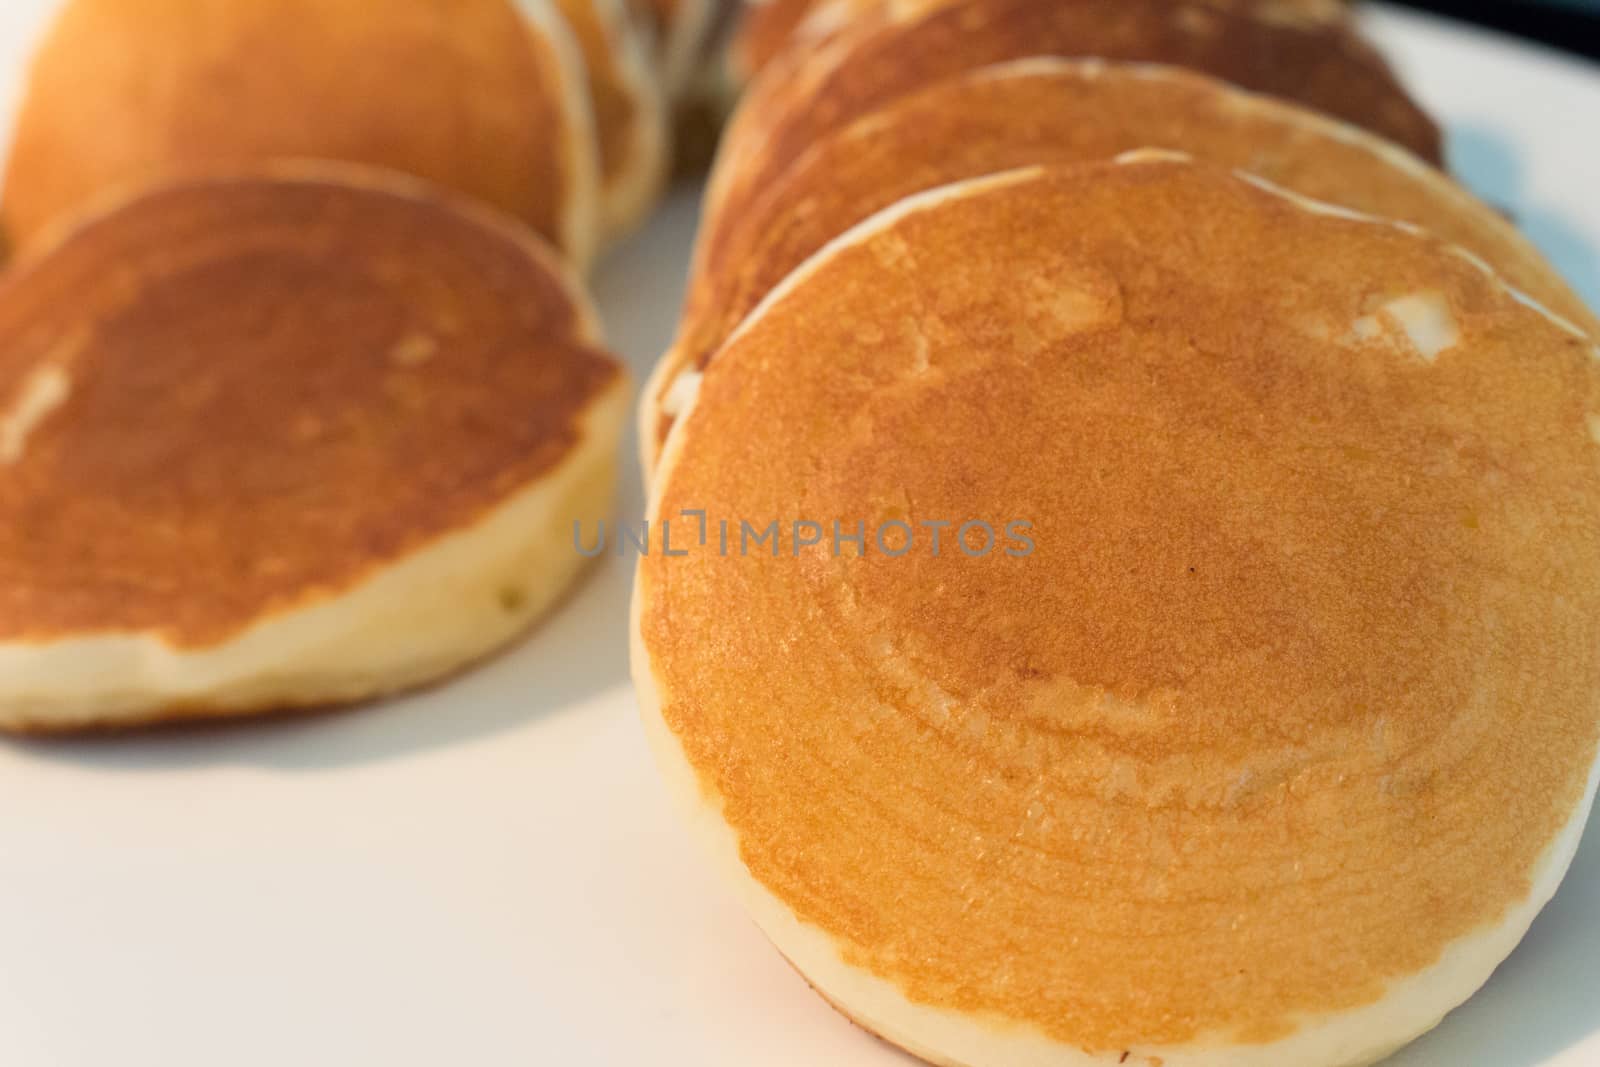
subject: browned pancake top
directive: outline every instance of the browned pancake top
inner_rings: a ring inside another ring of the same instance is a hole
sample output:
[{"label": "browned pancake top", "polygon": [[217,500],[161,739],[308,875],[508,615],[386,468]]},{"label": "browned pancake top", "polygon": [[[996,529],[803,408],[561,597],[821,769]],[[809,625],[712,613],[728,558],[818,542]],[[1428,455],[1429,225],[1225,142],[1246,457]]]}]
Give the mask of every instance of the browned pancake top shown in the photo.
[{"label": "browned pancake top", "polygon": [[[1061,1041],[1100,1052],[1214,1036],[1251,1043],[1285,1036],[1307,1017],[1366,1004],[1526,897],[1536,861],[1578,806],[1600,734],[1600,354],[1438,243],[1381,225],[1316,214],[1220,171],[1174,162],[1135,162],[981,180],[957,197],[910,213],[816,262],[710,363],[696,404],[669,444],[652,507],[659,520],[703,508],[711,519],[855,524],[911,523],[918,545],[901,558],[828,545],[721,555],[712,547],[640,564],[641,639],[668,724],[759,881],[805,920],[836,938],[843,956],[928,1005],[1037,1027]],[[1429,357],[1402,332],[1395,310],[1422,293],[1447,302],[1458,343]],[[950,526],[935,557],[926,522],[993,523],[997,547],[969,559]],[[1004,529],[1030,521],[1031,555]]]},{"label": "browned pancake top", "polygon": [[1138,147],[1157,146],[1181,150],[1218,164],[1242,168],[1312,197],[1380,216],[1411,221],[1486,258],[1506,279],[1559,313],[1600,334],[1596,318],[1527,241],[1503,218],[1421,161],[1301,110],[1179,69],[1113,65],[1090,61],[1027,60],[965,73],[886,105],[814,145],[781,177],[757,193],[740,215],[721,215],[704,236],[673,361],[703,364],[767,292],[805,259],[857,223],[908,195],[938,185],[1030,164],[1105,160]]},{"label": "browned pancake top", "polygon": [[1059,55],[1153,62],[1191,68],[1257,91],[1293,100],[1384,135],[1434,163],[1442,157],[1438,129],[1407,95],[1376,51],[1343,24],[1261,16],[1255,5],[1173,0],[938,0],[897,18],[891,6],[878,16],[865,15],[820,51],[794,50],[758,77],[740,110],[719,163],[714,211],[736,214],[819,138],[887,101],[965,70],[1027,55]]},{"label": "browned pancake top", "polygon": [[620,374],[612,359],[589,346],[584,316],[546,254],[511,226],[402,185],[394,191],[285,175],[281,178],[218,178],[154,190],[92,223],[0,284],[0,640],[37,641],[117,631],[153,632],[177,647],[219,643],[262,616],[335,596],[374,570],[471,522],[560,463],[577,442],[577,418]]},{"label": "browned pancake top", "polygon": [[559,240],[568,194],[569,135],[562,112],[556,58],[507,0],[413,0],[401,6],[362,0],[70,0],[36,57],[5,184],[4,222],[18,246],[107,186],[136,181],[177,165],[248,161],[274,156],[321,157],[392,167],[470,193],[522,218],[548,237]]}]

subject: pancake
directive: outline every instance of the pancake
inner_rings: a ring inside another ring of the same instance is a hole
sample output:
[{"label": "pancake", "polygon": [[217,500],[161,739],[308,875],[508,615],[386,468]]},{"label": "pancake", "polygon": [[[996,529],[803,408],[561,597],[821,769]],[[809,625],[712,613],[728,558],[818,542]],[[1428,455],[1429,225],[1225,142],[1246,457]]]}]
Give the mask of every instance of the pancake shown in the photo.
[{"label": "pancake", "polygon": [[1181,69],[1083,60],[1029,59],[966,72],[886,105],[814,145],[780,178],[760,191],[738,216],[722,216],[704,230],[678,338],[645,391],[641,430],[648,470],[671,422],[661,406],[677,376],[687,367],[703,365],[740,322],[784,276],[833,238],[882,208],[923,189],[1029,164],[1096,161],[1149,145],[1182,150],[1212,162],[1242,168],[1314,198],[1373,214],[1411,221],[1489,261],[1509,282],[1599,337],[1600,322],[1514,226],[1441,173],[1408,153],[1354,127]]},{"label": "pancake", "polygon": [[964,71],[1011,59],[1050,55],[1159,63],[1190,68],[1252,90],[1291,100],[1378,133],[1436,164],[1442,159],[1438,129],[1410,98],[1377,52],[1348,26],[1269,16],[1253,4],[1132,0],[915,0],[861,16],[821,48],[790,50],[752,85],[734,118],[719,155],[707,195],[706,216],[714,226],[722,216],[738,216],[759,191],[772,183],[809,147],[826,134],[900,96]]},{"label": "pancake", "polygon": [[106,188],[157,178],[176,167],[243,163],[272,157],[320,157],[381,166],[413,174],[481,199],[525,221],[581,265],[591,256],[596,238],[596,147],[583,87],[581,57],[549,0],[408,0],[380,5],[364,0],[68,0],[35,55],[13,145],[0,214],[14,244],[25,248],[49,225]]},{"label": "pancake", "polygon": [[802,29],[820,7],[836,13],[839,21],[851,19],[863,8],[876,6],[878,0],[853,0],[825,5],[815,0],[763,0],[747,5],[731,45],[730,63],[741,81],[748,82],[792,42],[813,46],[818,35],[807,33]]},{"label": "pancake", "polygon": [[[733,68],[743,82],[747,82],[788,47],[815,48],[865,12],[879,11],[888,6],[888,0],[764,0],[749,5],[732,45]],[[1345,0],[1203,0],[1215,6],[1249,7],[1268,16],[1317,24],[1348,23],[1349,13]]]},{"label": "pancake", "polygon": [[720,0],[643,0],[643,5],[656,29],[662,77],[669,99],[679,101],[686,95],[704,56],[704,43],[716,18],[716,9]]},{"label": "pancake", "polygon": [[621,0],[558,0],[559,7],[582,49],[599,150],[602,231],[609,239],[619,237],[636,227],[654,205],[666,176],[668,155],[665,101],[642,31]]},{"label": "pancake", "polygon": [[745,5],[742,0],[707,0],[691,43],[694,50],[688,57],[685,72],[676,83],[676,169],[682,176],[701,177],[714,159],[726,120],[734,108],[741,87],[732,77],[728,61],[729,45]]},{"label": "pancake", "polygon": [[413,181],[340,166],[279,164],[252,175],[195,177],[103,205],[51,248],[14,267],[0,284],[0,728],[57,731],[342,703],[430,682],[475,661],[525,629],[572,582],[582,560],[571,544],[573,520],[597,521],[610,509],[619,424],[625,420],[625,374],[601,349],[594,316],[551,252],[516,222]]},{"label": "pancake", "polygon": [[635,592],[634,672],[645,723],[671,792],[767,936],[822,994],[869,1030],[939,1065],[1327,1067],[1368,1063],[1430,1028],[1488,978],[1562,880],[1594,795],[1600,705],[1600,349],[1455,249],[1416,230],[1300,198],[1255,179],[1152,152],[1115,162],[1006,172],[923,193],[867,220],[789,276],[708,366],[668,442],[649,505],[656,526],[691,509],[777,536],[724,553],[673,530],[686,556],[641,559]]}]

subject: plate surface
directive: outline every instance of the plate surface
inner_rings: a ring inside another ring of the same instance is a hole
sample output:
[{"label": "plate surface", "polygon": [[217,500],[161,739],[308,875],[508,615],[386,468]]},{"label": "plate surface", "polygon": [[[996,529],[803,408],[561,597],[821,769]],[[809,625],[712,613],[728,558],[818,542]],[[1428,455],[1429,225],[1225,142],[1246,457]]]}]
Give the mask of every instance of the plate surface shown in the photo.
[{"label": "plate surface", "polygon": [[[882,1067],[913,1062],[855,1030],[808,992],[705,871],[659,789],[636,719],[625,663],[629,562],[611,558],[521,647],[447,688],[376,708],[310,719],[82,743],[0,744],[0,1063],[12,1067],[280,1067],[284,1064],[614,1067]],[[1511,211],[1593,305],[1600,306],[1600,69],[1440,21],[1379,10],[1371,25],[1428,105],[1448,122],[1456,166],[1480,193]],[[1592,828],[1562,891],[1483,992],[1391,1063],[1398,1067],[1582,1067],[1600,1059],[1600,829]],[[671,334],[695,220],[695,190],[680,189],[636,239],[603,262],[595,282],[613,341],[641,378]],[[0,78],[11,87],[49,0],[6,0],[0,7]],[[638,472],[631,459],[624,480],[624,515],[641,514]]]}]

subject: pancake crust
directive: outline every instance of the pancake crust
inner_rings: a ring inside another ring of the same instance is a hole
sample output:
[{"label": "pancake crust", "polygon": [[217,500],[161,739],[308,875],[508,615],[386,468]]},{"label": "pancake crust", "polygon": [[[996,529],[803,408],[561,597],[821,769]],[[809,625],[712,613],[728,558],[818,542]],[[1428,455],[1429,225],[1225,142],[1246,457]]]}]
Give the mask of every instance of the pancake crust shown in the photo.
[{"label": "pancake crust", "polygon": [[515,495],[565,467],[593,407],[623,384],[618,363],[598,349],[593,316],[552,255],[510,222],[407,181],[340,168],[280,166],[261,176],[219,175],[156,188],[94,217],[53,249],[11,272],[0,287],[0,412],[14,431],[0,460],[0,641],[8,652],[100,635],[146,635],[177,651],[215,649],[262,621],[328,602],[448,535],[468,529]]},{"label": "pancake crust", "polygon": [[707,200],[707,215],[713,225],[724,215],[738,216],[758,192],[772,183],[812,144],[831,131],[893,99],[959,72],[1007,60],[1041,55],[1086,56],[1188,67],[1252,90],[1292,100],[1381,134],[1436,164],[1442,157],[1439,130],[1408,96],[1380,55],[1355,32],[1343,25],[1264,16],[1257,5],[1163,0],[937,0],[888,7],[851,21],[850,28],[817,50],[794,48],[756,80],[739,108],[719,156]]},{"label": "pancake crust", "polygon": [[736,216],[723,215],[703,233],[679,335],[648,389],[643,422],[648,468],[672,421],[659,409],[681,370],[704,364],[736,326],[783,277],[832,239],[875,212],[923,189],[1020,166],[1102,160],[1148,145],[1180,150],[1218,164],[1245,169],[1308,196],[1371,214],[1410,221],[1485,258],[1512,284],[1599,337],[1600,322],[1516,228],[1438,171],[1402,150],[1340,122],[1179,69],[1084,60],[1030,59],[967,72],[891,103],[817,143]]},{"label": "pancake crust", "polygon": [[[1152,1063],[1361,1063],[1425,1030],[1485,979],[1553,889],[1578,838],[1600,727],[1600,352],[1463,255],[1421,233],[1299,201],[1223,171],[1146,154],[1126,163],[1014,172],[928,193],[874,218],[793,274],[717,355],[669,442],[650,505],[656,523],[688,509],[748,522],[1031,522],[1032,554],[969,557],[947,541],[898,557],[814,548],[642,559],[636,589],[635,671],[648,719],[658,707],[665,767],[689,782],[696,821],[736,840],[746,895],[775,901],[762,923],[782,951],[891,988],[916,1010],[1004,1042],[1034,1034],[1064,1064],[1136,1051]],[[940,1044],[939,1028],[891,1028],[834,984],[844,1009],[935,1062],[979,1062]],[[1286,1060],[1275,1044],[1343,1019],[1361,1026]],[[1453,971],[1386,1013],[1383,998],[1441,963]],[[1454,950],[1486,936],[1492,957]]]},{"label": "pancake crust", "polygon": [[3,217],[13,243],[24,248],[48,225],[107,187],[153,178],[175,166],[244,162],[279,156],[331,158],[398,169],[478,197],[521,218],[581,262],[590,254],[594,227],[594,148],[586,114],[573,114],[556,46],[505,0],[407,0],[402,4],[374,4],[367,0],[69,0],[35,57],[6,177]]}]

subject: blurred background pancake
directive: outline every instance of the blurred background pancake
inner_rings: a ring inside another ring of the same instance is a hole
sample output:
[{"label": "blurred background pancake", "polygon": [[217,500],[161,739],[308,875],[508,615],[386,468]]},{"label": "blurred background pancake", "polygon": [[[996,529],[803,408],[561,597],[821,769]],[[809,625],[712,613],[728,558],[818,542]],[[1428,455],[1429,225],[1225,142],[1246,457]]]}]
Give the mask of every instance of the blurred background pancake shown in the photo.
[{"label": "blurred background pancake", "polygon": [[[635,676],[647,728],[673,794],[762,929],[823,995],[868,1029],[936,1064],[1138,1064],[1333,1067],[1371,1062],[1431,1027],[1482,983],[1522,936],[1567,869],[1592,798],[1600,720],[1600,352],[1591,339],[1525,300],[1475,258],[1423,233],[1300,198],[1247,176],[1148,151],[1108,164],[1022,169],[929,190],[874,216],[786,278],[705,369],[666,445],[649,506],[657,521],[688,509],[866,527],[868,548],[813,546],[642,559],[635,588]],[[958,552],[954,526],[935,553],[924,522],[1030,524],[1031,551]],[[872,531],[894,521],[918,531],[911,552],[880,552]]]},{"label": "blurred background pancake", "polygon": [[13,246],[26,247],[44,229],[105,188],[152,178],[178,166],[245,163],[275,157],[320,157],[388,167],[464,192],[520,218],[582,266],[597,246],[598,206],[596,139],[580,53],[550,0],[192,0],[67,0],[34,58],[5,181],[2,216]]},{"label": "blurred background pancake", "polygon": [[[800,28],[819,7],[834,7],[821,4],[816,0],[764,0],[749,5],[730,46],[730,64],[741,80],[746,83],[780,52],[797,41]],[[857,0],[842,11],[844,18],[852,17],[861,0]]]},{"label": "blurred background pancake", "polygon": [[571,524],[607,516],[627,390],[624,372],[603,350],[587,301],[551,252],[510,219],[404,177],[319,163],[184,179],[102,204],[56,244],[13,268],[0,286],[0,727],[53,730],[319,705],[382,694],[437,679],[496,649],[549,607],[580,569]]},{"label": "blurred background pancake", "polygon": [[703,57],[704,41],[715,18],[716,0],[640,0],[640,6],[655,29],[664,87],[671,98],[678,99],[683,96],[696,76],[696,68]]},{"label": "blurred background pancake", "polygon": [[1030,164],[1104,160],[1146,145],[1177,149],[1225,166],[1240,168],[1319,200],[1416,224],[1485,258],[1514,285],[1558,313],[1600,335],[1600,322],[1513,225],[1421,159],[1354,126],[1178,68],[1037,57],[968,71],[892,101],[810,146],[785,173],[758,191],[739,214],[719,213],[704,226],[678,338],[647,389],[642,422],[648,467],[671,421],[659,409],[681,369],[702,365],[775,284],[828,242],[882,208],[926,188]]},{"label": "blurred background pancake", "polygon": [[[731,66],[742,82],[748,82],[782,52],[790,48],[814,48],[845,28],[858,16],[892,6],[889,0],[761,0],[748,5],[747,13],[731,45]],[[1268,17],[1314,25],[1350,24],[1350,6],[1343,0],[1188,0],[1217,7],[1254,10]],[[922,0],[923,8],[944,0]]]},{"label": "blurred background pancake", "polygon": [[[781,53],[792,48],[815,48],[846,28],[859,16],[899,6],[889,0],[761,0],[751,4],[731,45],[731,67],[742,82],[748,82]],[[1174,0],[1219,8],[1254,12],[1266,18],[1312,26],[1352,26],[1351,6],[1344,0]],[[917,0],[924,9],[947,0]]]},{"label": "blurred background pancake", "polygon": [[1410,98],[1377,51],[1346,24],[1269,15],[1260,4],[1129,0],[929,0],[871,7],[818,47],[792,47],[765,68],[743,99],[720,150],[705,208],[713,227],[722,213],[738,214],[815,141],[875,107],[955,73],[1004,60],[1045,55],[1139,61],[1187,67],[1256,91],[1291,100],[1370,130],[1437,164],[1442,152],[1438,128]]},{"label": "blurred background pancake", "polygon": [[652,54],[645,27],[621,0],[559,0],[559,7],[582,49],[598,144],[601,187],[601,223],[604,238],[615,239],[638,226],[655,203],[668,170],[668,110],[656,60]]}]

